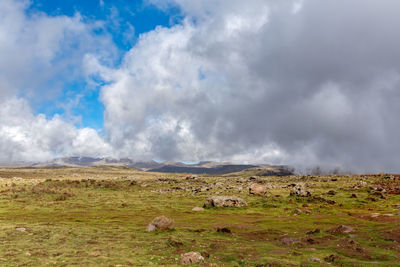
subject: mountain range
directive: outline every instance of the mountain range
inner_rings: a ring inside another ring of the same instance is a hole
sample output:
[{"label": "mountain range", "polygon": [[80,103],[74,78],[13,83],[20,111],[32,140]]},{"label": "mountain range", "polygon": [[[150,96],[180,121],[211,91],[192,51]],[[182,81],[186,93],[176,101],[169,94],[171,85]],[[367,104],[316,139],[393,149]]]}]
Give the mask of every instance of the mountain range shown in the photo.
[{"label": "mountain range", "polygon": [[163,162],[151,161],[134,161],[127,158],[123,159],[103,158],[81,157],[63,157],[44,162],[38,162],[36,163],[30,162],[8,163],[0,164],[0,167],[7,168],[30,167],[78,167],[101,166],[122,166],[148,172],[173,173],[209,174],[219,175],[247,170],[257,170],[258,175],[270,176],[274,175],[283,176],[293,174],[293,170],[286,166],[281,165],[277,166],[264,164],[260,165],[240,164],[235,164],[228,162],[223,162],[203,161],[195,164],[191,164],[180,162],[175,162],[167,161]]}]

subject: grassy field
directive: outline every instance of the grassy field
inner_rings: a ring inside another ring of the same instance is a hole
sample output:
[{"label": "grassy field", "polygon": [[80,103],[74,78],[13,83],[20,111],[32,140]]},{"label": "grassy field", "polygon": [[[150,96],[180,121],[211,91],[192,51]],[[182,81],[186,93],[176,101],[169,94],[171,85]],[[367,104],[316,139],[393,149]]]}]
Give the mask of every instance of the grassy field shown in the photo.
[{"label": "grassy field", "polygon": [[[256,173],[244,172],[222,176],[199,176],[195,179],[185,179],[185,175],[177,174],[145,173],[121,167],[92,167],[88,168],[52,168],[0,169],[0,266],[153,266],[157,265],[172,266],[180,264],[180,254],[192,251],[200,252],[205,259],[203,266],[400,266],[400,181],[398,177],[382,175],[372,176],[317,176],[257,177],[248,179]],[[192,207],[201,207],[207,198],[216,195],[238,196],[247,201],[248,206],[239,208],[208,208],[203,211],[192,211]],[[155,216],[166,215],[175,221],[175,230],[166,231],[145,232],[146,226]],[[303,183],[312,195],[308,197],[289,196],[292,185]],[[269,187],[267,196],[250,195],[248,188],[251,183],[259,183]],[[351,226],[354,230],[348,233],[335,233],[331,230],[341,225]]]}]

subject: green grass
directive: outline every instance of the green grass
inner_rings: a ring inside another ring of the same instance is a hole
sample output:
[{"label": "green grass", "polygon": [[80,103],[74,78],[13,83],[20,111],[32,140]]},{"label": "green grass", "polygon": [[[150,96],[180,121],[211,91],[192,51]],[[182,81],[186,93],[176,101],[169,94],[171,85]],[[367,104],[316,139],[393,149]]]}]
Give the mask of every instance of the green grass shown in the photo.
[{"label": "green grass", "polygon": [[[330,177],[270,177],[264,179],[274,186],[266,197],[248,195],[248,183],[237,182],[237,178],[247,178],[247,176],[225,177],[204,176],[205,183],[223,182],[225,186],[242,186],[243,190],[216,188],[196,194],[189,191],[171,189],[175,187],[200,187],[202,182],[183,180],[183,175],[142,173],[123,168],[98,168],[62,169],[0,170],[0,177],[22,176],[22,180],[0,179],[0,266],[179,266],[180,254],[191,251],[199,251],[205,258],[205,264],[213,263],[217,266],[254,266],[258,264],[317,266],[322,263],[311,263],[310,258],[318,258],[325,264],[324,258],[332,254],[340,257],[331,265],[352,266],[398,266],[400,245],[385,232],[400,231],[400,219],[392,205],[400,203],[400,195],[387,195],[389,199],[380,199],[376,202],[364,201],[370,194],[368,188],[352,189],[353,185],[362,178],[370,184],[380,181],[379,177],[361,178],[357,176],[340,176],[337,182],[330,181]],[[203,204],[205,199],[217,193],[224,195],[237,195],[248,201],[248,207],[208,209],[202,212],[192,212],[192,208]],[[329,200],[335,200],[336,204],[329,204],[307,198],[289,196],[290,189],[281,186],[302,181],[308,183],[313,195]],[[144,232],[147,225],[155,216],[166,215],[175,221],[176,229],[164,232]],[[342,224],[354,227],[354,233],[334,236],[328,233],[329,230]],[[392,214],[394,216],[370,218],[371,213]],[[233,233],[220,233],[215,230],[222,227],[228,227]],[[282,244],[282,238],[292,238],[298,240],[290,244]],[[312,213],[294,215],[295,209],[308,210]],[[352,240],[358,243],[359,252],[348,245]],[[159,181],[159,178],[176,179],[170,183]],[[332,197],[325,193],[332,189],[338,192]],[[305,234],[317,228],[321,231],[315,234]],[[6,182],[15,181],[15,186],[6,186]],[[25,228],[25,232],[16,231],[17,226]],[[357,193],[358,198],[350,198],[351,193]],[[131,180],[136,180],[136,184],[131,185]],[[392,181],[394,187],[398,181]]]}]

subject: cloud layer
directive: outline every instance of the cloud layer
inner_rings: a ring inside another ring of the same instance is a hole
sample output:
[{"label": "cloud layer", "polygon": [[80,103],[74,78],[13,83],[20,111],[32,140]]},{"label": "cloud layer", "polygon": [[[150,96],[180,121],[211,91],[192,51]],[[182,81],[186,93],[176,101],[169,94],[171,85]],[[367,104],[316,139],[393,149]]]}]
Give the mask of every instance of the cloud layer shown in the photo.
[{"label": "cloud layer", "polygon": [[63,155],[107,155],[112,152],[108,144],[92,128],[77,129],[70,119],[56,115],[52,118],[47,118],[43,115],[34,113],[31,108],[32,104],[54,100],[61,93],[64,85],[79,78],[83,70],[82,59],[89,53],[96,55],[100,60],[111,55],[114,48],[107,35],[99,36],[94,33],[95,29],[101,28],[100,24],[84,22],[78,13],[74,17],[58,16],[52,17],[40,12],[28,12],[29,2],[23,1],[1,0],[0,5],[0,152],[0,162],[19,161],[33,161],[44,160]]},{"label": "cloud layer", "polygon": [[[102,88],[102,100],[106,107],[106,126],[112,146],[125,156],[145,155],[171,159],[199,160],[204,159],[223,159],[283,163],[305,166],[320,164],[324,166],[339,166],[356,170],[398,170],[400,143],[398,139],[400,127],[397,117],[399,110],[399,55],[396,51],[400,44],[396,25],[400,25],[400,18],[396,13],[400,5],[397,1],[384,0],[378,3],[372,0],[330,1],[307,0],[303,1],[197,1],[175,0],[168,3],[180,6],[186,18],[181,25],[170,28],[160,28],[142,36],[138,44],[127,53],[121,68],[103,71],[105,77],[111,84]],[[165,1],[152,1],[164,8],[169,8]]]},{"label": "cloud layer", "polygon": [[[43,151],[43,157],[55,154],[103,154],[140,159],[155,159],[196,161],[208,159],[291,164],[300,167],[318,165],[364,171],[399,171],[400,125],[397,115],[400,111],[400,55],[397,51],[400,43],[397,27],[400,23],[398,13],[400,2],[393,0],[337,0],[229,1],[147,0],[167,11],[172,5],[182,10],[184,21],[170,28],[161,27],[142,35],[136,45],[126,53],[120,66],[111,69],[100,62],[106,57],[89,45],[77,51],[74,58],[83,58],[85,72],[104,80],[107,84],[101,88],[101,100],[105,107],[105,138],[90,129],[79,129],[57,117],[47,120],[39,116],[32,116],[33,126],[19,130],[29,132],[37,129],[47,129],[40,121],[46,125],[63,124],[55,128],[69,128],[73,134],[62,138],[65,142],[45,133],[46,144],[36,144],[36,150]],[[52,70],[55,56],[61,48],[51,46],[56,38],[68,38],[89,44],[99,36],[93,36],[91,28],[78,18],[49,18],[42,14],[39,19],[60,21],[62,36],[55,34],[50,38],[38,39],[25,46],[32,50],[44,42],[49,51],[25,66],[29,70],[38,68],[30,65],[42,62],[39,69],[49,63]],[[48,81],[27,71],[22,75],[27,79],[3,82],[0,97],[11,99],[16,94],[14,87],[23,88],[32,80]],[[7,147],[2,136],[0,147],[6,147],[16,158],[27,157],[34,152],[20,144]],[[37,23],[38,18],[28,18],[20,6],[17,13],[27,23]],[[0,80],[9,75],[8,70],[17,76],[22,74],[1,65]],[[0,135],[11,134],[7,127],[10,122],[0,121]],[[27,26],[14,30],[18,35]],[[78,32],[77,36],[86,36],[83,41],[73,36]],[[62,69],[65,60],[57,61]],[[0,27],[6,27],[7,22],[1,21]]]}]

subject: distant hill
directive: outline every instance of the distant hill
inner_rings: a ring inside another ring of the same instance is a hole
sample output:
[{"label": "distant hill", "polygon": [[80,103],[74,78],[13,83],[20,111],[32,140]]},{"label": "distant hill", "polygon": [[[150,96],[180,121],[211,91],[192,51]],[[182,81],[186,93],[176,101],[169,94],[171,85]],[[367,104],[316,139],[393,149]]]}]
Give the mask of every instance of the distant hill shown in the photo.
[{"label": "distant hill", "polygon": [[285,166],[259,165],[235,164],[228,162],[221,162],[205,161],[194,164],[187,164],[180,162],[167,162],[145,161],[134,161],[130,159],[97,158],[87,157],[63,157],[44,162],[34,163],[24,162],[5,164],[0,164],[0,167],[10,168],[27,167],[78,167],[101,166],[122,166],[148,172],[173,173],[181,173],[204,174],[219,175],[248,170],[257,170],[258,175],[269,176],[283,176],[293,174],[293,171]]},{"label": "distant hill", "polygon": [[190,165],[182,167],[180,166],[169,165],[165,165],[159,168],[151,169],[150,171],[154,172],[171,173],[181,173],[204,174],[223,174],[241,171],[247,169],[258,167],[259,166],[253,165],[216,165],[212,167],[206,167],[190,166]]}]

